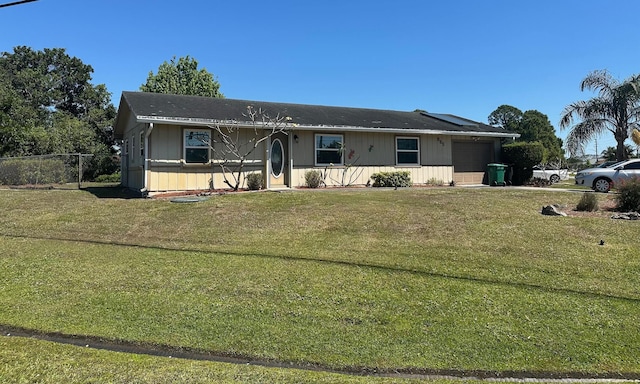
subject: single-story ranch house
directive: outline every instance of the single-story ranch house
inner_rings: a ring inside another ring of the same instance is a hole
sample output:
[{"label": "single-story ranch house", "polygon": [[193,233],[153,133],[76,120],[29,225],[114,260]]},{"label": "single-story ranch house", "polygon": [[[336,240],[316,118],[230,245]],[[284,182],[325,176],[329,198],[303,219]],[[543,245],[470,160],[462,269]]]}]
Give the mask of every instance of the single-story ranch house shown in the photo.
[{"label": "single-story ranch house", "polygon": [[278,117],[286,129],[264,140],[248,159],[242,177],[249,173],[262,172],[264,188],[272,189],[301,187],[305,185],[305,171],[322,170],[327,185],[340,185],[346,179],[353,185],[367,185],[372,174],[379,172],[408,171],[414,184],[427,184],[436,180],[446,183],[473,184],[482,183],[488,163],[499,161],[501,139],[519,136],[499,128],[448,114],[437,114],[420,111],[413,112],[252,101],[123,91],[114,128],[115,138],[122,142],[122,186],[151,195],[165,192],[222,189],[226,187],[219,161],[221,141],[215,127],[234,126],[241,140],[247,141],[271,130],[270,123],[262,124],[262,114],[253,121],[247,116],[248,106],[271,118],[271,123]]}]

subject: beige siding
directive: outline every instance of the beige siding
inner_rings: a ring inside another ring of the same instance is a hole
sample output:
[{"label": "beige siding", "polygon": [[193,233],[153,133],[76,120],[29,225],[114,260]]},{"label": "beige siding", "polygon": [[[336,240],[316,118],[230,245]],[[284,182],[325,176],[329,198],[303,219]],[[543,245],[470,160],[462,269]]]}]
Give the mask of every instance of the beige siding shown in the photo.
[{"label": "beige siding", "polygon": [[[368,183],[372,174],[379,172],[408,171],[414,184],[427,184],[436,181],[447,184],[453,180],[462,183],[476,182],[483,177],[482,172],[458,172],[454,174],[453,159],[453,141],[473,141],[473,137],[457,137],[430,135],[399,135],[390,133],[360,132],[332,132],[343,136],[345,145],[345,163],[352,166],[322,167],[315,166],[315,131],[293,131],[288,134],[291,141],[292,164],[291,187],[300,187],[305,185],[304,176],[305,172],[313,169],[323,171],[327,185],[364,185]],[[183,127],[160,124],[156,124],[149,138],[149,145],[151,149],[146,155],[148,159],[147,188],[150,193],[197,190],[207,190],[212,186],[217,189],[223,189],[228,187],[224,182],[224,176],[214,157],[211,164],[185,164],[183,157]],[[136,145],[127,164],[128,174],[128,187],[136,189],[144,188],[143,160],[140,155],[140,132],[148,126],[131,122],[131,129],[125,133],[125,138],[131,141],[135,136]],[[396,166],[396,137],[419,137],[420,149],[420,166]],[[245,174],[251,172],[264,171],[266,155],[266,141],[252,153],[246,164]],[[255,133],[251,130],[243,130],[240,134],[240,142],[247,142]],[[494,156],[499,154],[500,143],[497,139],[482,142],[493,144]],[[216,143],[213,149],[219,149],[221,144]],[[206,127],[189,127],[189,129],[201,129]],[[229,179],[233,182],[233,176],[227,175]],[[240,187],[246,186],[243,179]]]},{"label": "beige siding", "polygon": [[128,166],[128,183],[127,187],[136,190],[140,190],[143,188],[144,180],[143,168],[140,166]]},{"label": "beige siding", "polygon": [[450,166],[452,163],[452,141],[450,136],[423,136],[421,142],[421,161],[423,165],[438,166]]},{"label": "beige siding", "polygon": [[293,187],[301,187],[305,186],[305,173],[310,170],[317,170],[323,172],[325,182],[328,186],[353,185],[366,185],[370,180],[372,174],[382,172],[409,171],[412,182],[417,185],[428,184],[436,181],[447,184],[453,180],[453,166],[420,166],[416,167],[374,166],[362,166],[346,168],[342,167],[327,168],[311,167],[294,168],[292,181]]},{"label": "beige siding", "polygon": [[[357,158],[357,164],[363,166],[395,166],[396,161],[395,137],[419,137],[409,133],[405,135],[400,135],[389,133],[362,132],[349,132],[343,133],[335,132],[332,134],[343,134],[345,146],[345,163],[355,163]],[[422,166],[448,166],[452,165],[451,144],[451,138],[447,136],[432,136],[422,135],[420,139],[420,161]],[[313,167],[315,163],[315,134],[320,132],[304,131],[294,131],[293,134],[298,137],[298,141],[293,142],[293,151],[295,160],[294,167]],[[348,159],[349,153],[352,153],[352,158]],[[326,135],[333,133],[321,132]]]},{"label": "beige siding", "polygon": [[[382,172],[409,171],[413,184],[426,184],[436,180],[444,183],[448,183],[453,180],[453,173],[451,149],[451,138],[447,136],[412,135],[409,131],[408,135],[399,135],[391,133],[359,132],[332,133],[344,135],[345,151],[344,163],[350,167],[339,166],[333,167],[315,166],[315,134],[320,132],[304,131],[295,131],[291,133],[299,138],[293,141],[292,146],[295,160],[293,164],[292,187],[300,187],[305,185],[304,174],[310,170],[320,170],[325,176],[325,182],[329,185],[339,185],[343,184],[364,185],[368,183],[372,174]],[[396,137],[419,137],[420,147],[420,166],[396,166]],[[324,134],[333,134],[330,132],[321,132]]]},{"label": "beige siding", "polygon": [[[225,176],[217,162],[221,159],[215,158],[214,152],[210,155],[212,162],[208,164],[186,164],[183,157],[183,127],[167,125],[156,125],[149,138],[149,145],[152,149],[149,154],[148,167],[148,184],[147,188],[150,193],[178,191],[186,191],[207,190],[212,187],[216,189],[224,189],[229,187],[224,182]],[[240,187],[245,186],[244,178],[247,173],[260,171],[264,168],[265,143],[261,143],[252,153],[245,163],[244,172],[240,177],[241,181]],[[254,136],[254,132],[249,130],[242,130],[239,136],[239,142],[246,143]],[[248,145],[241,148],[241,152],[248,152],[253,145]],[[234,175],[227,173],[227,179],[234,185]],[[216,143],[213,150],[220,149],[221,143]],[[186,129],[206,129],[206,127],[190,127]]]},{"label": "beige siding", "polygon": [[149,145],[151,148],[149,155],[150,159],[155,162],[162,161],[179,164],[182,158],[183,152],[182,134],[183,130],[179,127],[167,125],[156,125],[153,130],[149,138]]},{"label": "beige siding", "polygon": [[[122,181],[126,183],[126,187],[133,189],[139,190],[143,188],[144,180],[144,175],[142,167],[143,163],[140,158],[139,149],[139,139],[140,131],[146,128],[146,124],[136,123],[135,118],[127,109],[126,125],[127,129],[124,133],[123,138],[128,144],[128,155],[124,156],[121,164],[123,173],[126,172],[126,177],[123,177]],[[135,136],[135,147],[132,151],[132,140]]]},{"label": "beige siding", "polygon": [[[207,190],[212,187],[215,189],[226,189],[230,187],[224,182],[224,176],[219,166],[208,166],[196,166],[184,167],[180,166],[166,167],[153,167],[149,172],[149,191],[153,193],[158,192],[185,191],[198,191]],[[262,166],[246,166],[241,178],[240,188],[246,187],[245,178],[247,173],[262,171]],[[227,179],[234,185],[234,175],[227,173]],[[213,185],[209,184],[213,179]]]}]

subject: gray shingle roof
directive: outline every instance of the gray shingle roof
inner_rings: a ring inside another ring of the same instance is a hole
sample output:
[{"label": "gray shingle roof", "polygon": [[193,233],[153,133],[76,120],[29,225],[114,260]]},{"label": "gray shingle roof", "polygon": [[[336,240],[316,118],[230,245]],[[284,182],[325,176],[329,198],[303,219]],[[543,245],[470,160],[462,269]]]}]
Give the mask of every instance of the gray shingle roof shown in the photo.
[{"label": "gray shingle roof", "polygon": [[[466,132],[496,136],[513,136],[508,132],[500,128],[451,115],[371,109],[254,101],[230,99],[222,99],[205,97],[136,92],[123,92],[120,104],[120,109],[127,106],[139,122],[163,121],[176,123],[185,122],[208,124],[227,121],[245,122],[249,120],[245,115],[249,105],[256,109],[261,108],[264,113],[273,118],[277,116],[291,118],[290,123],[295,124],[299,127],[335,128],[336,130],[375,129],[430,131],[460,133]],[[116,123],[116,136],[122,135],[124,128],[119,117]]]}]

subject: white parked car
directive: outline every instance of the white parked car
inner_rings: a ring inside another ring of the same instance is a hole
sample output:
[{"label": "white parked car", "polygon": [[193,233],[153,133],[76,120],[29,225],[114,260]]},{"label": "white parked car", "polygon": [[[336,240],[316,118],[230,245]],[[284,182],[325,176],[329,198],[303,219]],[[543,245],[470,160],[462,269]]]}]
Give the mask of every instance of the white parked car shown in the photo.
[{"label": "white parked car", "polygon": [[552,167],[537,166],[533,168],[533,178],[537,178],[549,180],[552,183],[556,183],[562,180],[567,180],[569,177],[569,173],[568,169],[561,169]]},{"label": "white parked car", "polygon": [[589,187],[598,192],[607,193],[616,183],[633,178],[640,178],[640,159],[632,159],[616,163],[606,168],[592,168],[583,170],[578,172],[575,177],[575,183],[579,185],[584,185]]}]

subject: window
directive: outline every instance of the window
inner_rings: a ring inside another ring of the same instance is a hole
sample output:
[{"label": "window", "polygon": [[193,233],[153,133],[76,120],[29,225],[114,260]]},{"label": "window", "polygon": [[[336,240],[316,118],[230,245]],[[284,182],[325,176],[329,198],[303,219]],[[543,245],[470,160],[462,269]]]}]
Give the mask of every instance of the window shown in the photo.
[{"label": "window", "polygon": [[331,135],[315,134],[315,161],[316,165],[343,165],[343,135]]},{"label": "window", "polygon": [[143,159],[144,157],[144,150],[145,144],[144,146],[145,139],[144,141],[145,137],[144,131],[141,131],[140,134],[140,155]]},{"label": "window", "polygon": [[640,162],[633,162],[624,166],[624,169],[627,170],[640,170]]},{"label": "window", "polygon": [[131,138],[131,155],[132,153],[131,160],[132,162],[136,162],[135,151],[136,144],[135,135],[132,135]]},{"label": "window", "polygon": [[283,157],[284,151],[283,146],[281,140],[276,138],[272,143],[271,148],[271,172],[274,177],[277,178],[281,176],[283,172],[284,168],[284,164]]},{"label": "window", "polygon": [[184,130],[184,158],[186,163],[205,163],[209,162],[209,148],[211,144],[211,135],[210,130],[198,129],[190,129],[188,130]]},{"label": "window", "polygon": [[396,137],[396,165],[420,165],[419,156],[419,139],[416,137]]},{"label": "window", "polygon": [[127,139],[125,139],[123,144],[124,154],[124,155],[128,155],[129,153],[129,140]]}]

